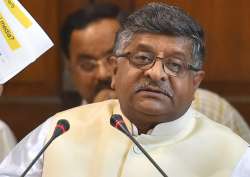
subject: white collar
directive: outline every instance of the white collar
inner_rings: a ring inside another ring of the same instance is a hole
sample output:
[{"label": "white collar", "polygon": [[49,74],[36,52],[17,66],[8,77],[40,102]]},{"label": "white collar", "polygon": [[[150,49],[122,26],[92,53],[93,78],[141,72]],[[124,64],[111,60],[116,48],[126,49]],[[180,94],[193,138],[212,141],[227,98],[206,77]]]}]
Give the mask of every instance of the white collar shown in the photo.
[{"label": "white collar", "polygon": [[189,108],[186,113],[176,120],[164,123],[161,123],[155,126],[153,129],[149,130],[147,134],[144,134],[138,135],[138,130],[135,125],[132,124],[132,135],[143,141],[143,139],[146,139],[150,141],[161,141],[161,138],[164,138],[165,140],[172,139],[176,139],[176,140],[188,134],[192,129],[194,125],[194,110],[191,108]]}]

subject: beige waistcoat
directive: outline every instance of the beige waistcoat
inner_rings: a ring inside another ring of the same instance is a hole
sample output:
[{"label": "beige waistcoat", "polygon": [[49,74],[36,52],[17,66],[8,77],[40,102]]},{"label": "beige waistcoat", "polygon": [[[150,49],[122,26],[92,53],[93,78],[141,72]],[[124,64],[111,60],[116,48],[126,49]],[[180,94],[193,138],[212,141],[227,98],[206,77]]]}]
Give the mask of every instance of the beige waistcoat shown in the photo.
[{"label": "beige waistcoat", "polygon": [[[65,119],[69,120],[71,126],[69,131],[54,141],[44,154],[43,177],[160,177],[161,175],[135,146],[131,142],[124,134],[109,125],[109,120],[112,114],[117,113],[122,114],[120,108],[119,103],[115,100],[111,100],[103,102],[87,105],[75,108],[55,115],[54,120],[54,124],[48,137],[50,137],[55,124],[58,119]],[[247,143],[233,133],[228,129],[218,124],[213,122],[197,112],[193,111],[191,115],[184,115],[190,117],[188,122],[184,129],[175,135],[171,136],[140,135],[136,137],[137,139],[157,162],[167,174],[170,177],[229,177],[236,164],[247,147]],[[131,129],[131,123],[124,117],[127,126]]]}]

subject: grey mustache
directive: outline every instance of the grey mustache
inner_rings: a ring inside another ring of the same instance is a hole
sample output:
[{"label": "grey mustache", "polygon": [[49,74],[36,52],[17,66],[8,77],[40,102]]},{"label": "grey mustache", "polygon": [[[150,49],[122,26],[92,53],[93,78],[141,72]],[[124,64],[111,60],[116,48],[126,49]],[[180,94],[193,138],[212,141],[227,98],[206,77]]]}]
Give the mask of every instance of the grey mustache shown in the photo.
[{"label": "grey mustache", "polygon": [[164,94],[172,98],[174,95],[174,93],[170,85],[165,83],[157,83],[153,81],[149,81],[147,80],[145,81],[144,81],[136,86],[135,91],[138,92],[144,90],[150,90],[163,93]]}]

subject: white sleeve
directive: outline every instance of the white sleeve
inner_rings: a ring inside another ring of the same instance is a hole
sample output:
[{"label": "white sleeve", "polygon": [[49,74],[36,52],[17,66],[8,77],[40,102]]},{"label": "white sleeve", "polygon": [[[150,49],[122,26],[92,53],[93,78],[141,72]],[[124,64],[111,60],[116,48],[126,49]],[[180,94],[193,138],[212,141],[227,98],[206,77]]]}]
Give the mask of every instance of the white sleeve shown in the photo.
[{"label": "white sleeve", "polygon": [[15,145],[16,143],[16,139],[14,135],[10,129],[4,122],[0,120],[0,163],[8,153]]},{"label": "white sleeve", "polygon": [[[30,133],[19,143],[13,149],[2,162],[0,165],[0,177],[19,177],[28,166],[42,148],[46,142],[47,135],[50,129],[52,119],[48,119],[48,120],[34,130]],[[27,174],[26,177],[41,177],[42,175],[43,161],[43,154],[30,170]]]},{"label": "white sleeve", "polygon": [[241,159],[238,164],[233,173],[232,177],[249,177],[250,175],[250,148],[248,148],[246,152]]}]

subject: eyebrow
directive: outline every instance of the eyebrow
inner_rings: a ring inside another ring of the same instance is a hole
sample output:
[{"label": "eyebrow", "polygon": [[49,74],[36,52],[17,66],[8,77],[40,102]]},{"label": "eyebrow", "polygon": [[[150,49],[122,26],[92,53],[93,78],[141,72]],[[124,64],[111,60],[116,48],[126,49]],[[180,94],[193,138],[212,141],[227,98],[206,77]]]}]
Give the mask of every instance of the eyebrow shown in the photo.
[{"label": "eyebrow", "polygon": [[[93,56],[88,54],[81,53],[81,55],[80,53],[77,57],[79,61],[80,59],[80,61],[86,59],[95,59],[97,58]],[[112,48],[108,50],[103,53],[103,56],[109,54],[113,52],[113,48]]]},{"label": "eyebrow", "polygon": [[155,51],[152,49],[154,48],[150,46],[145,44],[140,44],[136,46],[136,50],[140,50],[152,52]]},{"label": "eyebrow", "polygon": [[[138,44],[138,46],[136,46],[135,50],[140,50],[150,52],[154,52],[154,51],[153,47],[145,44]],[[176,51],[174,51],[170,54],[178,57],[180,57],[184,58],[185,56],[182,52]],[[164,56],[166,54],[164,51]]]},{"label": "eyebrow", "polygon": [[181,59],[186,58],[186,57],[183,53],[176,51],[174,51],[174,52],[170,54],[173,56],[181,57]]}]

